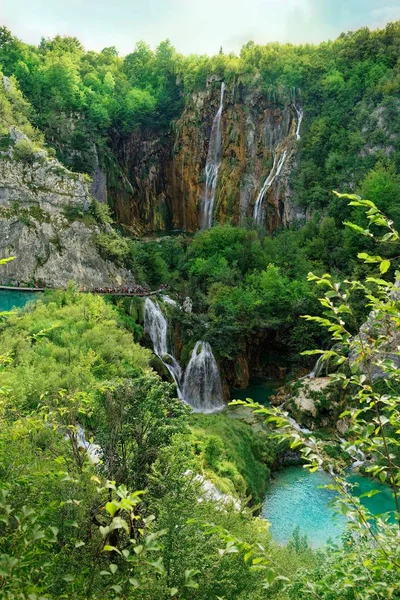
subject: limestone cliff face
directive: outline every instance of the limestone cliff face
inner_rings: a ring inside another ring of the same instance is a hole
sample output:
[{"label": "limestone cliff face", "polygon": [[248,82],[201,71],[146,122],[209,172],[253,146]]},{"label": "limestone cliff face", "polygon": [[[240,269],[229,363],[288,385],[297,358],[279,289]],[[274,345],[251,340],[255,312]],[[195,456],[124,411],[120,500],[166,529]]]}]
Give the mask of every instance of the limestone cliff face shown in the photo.
[{"label": "limestone cliff face", "polygon": [[[117,220],[136,234],[152,231],[174,229],[194,231],[200,227],[201,203],[205,193],[205,168],[213,120],[219,107],[221,82],[213,80],[205,90],[189,97],[181,117],[174,123],[173,131],[162,139],[145,132],[123,139],[114,140],[113,152],[117,161],[108,167],[109,177],[108,190],[114,206]],[[221,163],[219,168],[214,207],[214,220],[223,223],[228,221],[238,224],[253,216],[257,198],[269,174],[273,173],[274,161],[286,153],[283,166],[262,199],[262,225],[271,231],[281,225],[285,226],[303,216],[293,203],[289,177],[296,159],[298,115],[293,103],[270,100],[255,87],[238,85],[233,89],[226,88],[221,123]]]},{"label": "limestone cliff face", "polygon": [[[101,257],[94,242],[95,235],[101,231],[89,214],[88,210],[92,201],[85,176],[71,173],[56,160],[47,158],[45,151],[35,151],[23,159],[14,155],[14,150],[11,146],[8,151],[0,154],[0,257],[17,256],[15,260],[3,267],[0,272],[1,284],[16,281],[26,283],[36,280],[50,287],[62,287],[72,280],[85,287],[118,285],[123,282],[132,281],[132,276]],[[21,134],[20,139],[26,138]]]}]

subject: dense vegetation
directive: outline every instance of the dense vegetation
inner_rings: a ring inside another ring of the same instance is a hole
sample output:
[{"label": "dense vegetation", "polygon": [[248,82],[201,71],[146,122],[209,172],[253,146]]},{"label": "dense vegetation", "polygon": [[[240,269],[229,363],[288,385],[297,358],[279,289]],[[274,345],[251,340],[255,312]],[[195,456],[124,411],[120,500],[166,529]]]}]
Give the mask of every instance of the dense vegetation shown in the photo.
[{"label": "dense vegetation", "polygon": [[[292,175],[296,202],[309,210],[307,223],[268,236],[251,222],[245,227],[217,226],[205,232],[155,241],[136,241],[122,236],[105,206],[94,203],[85,217],[105,226],[93,240],[104,256],[132,269],[138,282],[154,287],[167,283],[182,304],[189,297],[193,310],[169,312],[180,341],[182,365],[186,363],[195,339],[209,340],[222,367],[244,354],[251,358],[254,347],[271,348],[294,370],[314,359],[297,354],[315,345],[327,348],[332,342],[316,325],[325,325],[339,344],[324,355],[339,367],[335,382],[345,388],[349,404],[349,440],[370,457],[370,476],[389,482],[398,497],[399,479],[398,348],[391,348],[399,327],[397,291],[390,280],[397,278],[398,235],[392,224],[399,225],[400,165],[399,68],[400,26],[398,22],[374,33],[364,29],[319,46],[266,45],[246,44],[238,57],[221,53],[215,57],[181,56],[165,41],[154,52],[142,42],[124,59],[111,47],[99,53],[85,51],[77,39],[57,37],[34,47],[17,40],[5,27],[0,29],[0,69],[11,81],[11,91],[0,85],[0,145],[7,150],[13,124],[30,137],[15,144],[14,158],[28,163],[40,147],[54,148],[62,162],[73,170],[92,173],[98,162],[108,165],[115,141],[147,128],[167,137],[189,94],[203,89],[210,76],[238,86],[255,84],[276,102],[298,99],[307,113],[297,166]],[[400,597],[397,526],[371,518],[349,494],[341,463],[336,464],[322,439],[291,432],[293,447],[302,447],[305,460],[330,471],[355,535],[346,534],[343,547],[314,553],[297,533],[285,548],[274,545],[265,522],[256,515],[278,449],[259,419],[255,428],[231,415],[193,416],[150,366],[150,352],[138,344],[143,337],[139,307],[113,306],[97,296],[82,295],[72,286],[66,291],[54,293],[22,311],[0,315],[0,595],[6,599],[37,600],[134,598],[150,600],[174,597],[184,600],[276,599],[367,600]],[[331,190],[345,186],[372,199],[375,205],[331,195]],[[379,325],[360,337],[354,336],[372,307]],[[221,505],[204,492],[204,480],[226,495]],[[269,420],[290,429],[280,414],[266,410]],[[319,307],[313,281],[328,290]],[[377,241],[376,234],[383,225],[389,232]],[[343,292],[338,280],[351,280]],[[318,315],[306,321],[299,318],[303,314]],[[346,219],[358,224],[343,228]]]},{"label": "dense vegetation", "polygon": [[[75,598],[185,598],[292,599],[313,596],[322,600],[386,598],[399,598],[398,526],[386,517],[372,517],[351,494],[341,456],[337,461],[330,439],[299,432],[277,409],[256,409],[282,429],[283,442],[289,437],[313,469],[323,467],[331,473],[340,508],[349,517],[350,529],[343,538],[344,546],[314,553],[297,531],[286,547],[277,547],[269,537],[267,525],[246,506],[248,493],[261,500],[276,450],[258,418],[254,428],[229,416],[193,416],[149,367],[149,352],[135,343],[120,317],[119,311],[99,297],[79,294],[72,285],[67,291],[52,293],[26,310],[2,314],[0,345],[1,369],[0,490],[0,580],[3,598],[56,600],[71,595]],[[381,277],[349,282],[343,289],[328,275],[308,277],[328,291],[321,300],[326,316],[307,318],[329,329],[337,345],[323,356],[339,369],[334,377],[338,385],[351,389],[348,397],[349,441],[342,444],[343,449],[356,445],[369,457],[367,473],[391,485],[398,504],[399,466],[398,356],[393,348],[393,333],[398,327],[398,298],[396,285],[382,279],[392,265],[383,256],[360,255],[364,262],[379,266]],[[363,334],[354,337],[348,328],[354,317],[349,298],[360,290],[374,311]],[[397,245],[398,235],[392,224],[372,203],[353,197],[352,205],[368,209],[369,228],[363,233],[371,235],[374,228],[385,226],[389,230],[380,240]],[[202,485],[206,479],[227,495],[218,504]],[[99,447],[87,441],[92,434]]]},{"label": "dense vegetation", "polygon": [[[2,598],[96,598],[208,598],[213,597],[262,598],[263,574],[243,561],[243,551],[232,556],[226,536],[238,537],[249,545],[257,540],[274,554],[281,565],[291,562],[294,569],[315,559],[305,552],[289,549],[284,553],[272,544],[266,524],[245,507],[247,494],[261,501],[274,451],[266,436],[240,421],[225,417],[190,416],[182,403],[173,397],[171,387],[148,368],[149,352],[133,342],[131,333],[123,327],[116,310],[99,297],[79,294],[72,288],[65,292],[53,293],[25,310],[2,315],[0,343],[1,368],[0,499],[0,581]],[[216,483],[221,490],[244,503],[241,512],[227,503],[222,510],[203,491],[199,474]],[[101,462],[94,446],[90,454],[84,450],[91,435],[101,447]],[[144,496],[126,490],[145,490]],[[219,552],[227,543],[226,554]]]},{"label": "dense vegetation", "polygon": [[[13,78],[13,100],[0,89],[3,143],[7,144],[8,126],[15,123],[37,143],[46,143],[70,169],[92,173],[99,161],[112,178],[113,148],[133,133],[153,131],[161,137],[170,135],[190,93],[202,91],[208,82],[224,80],[232,88],[255,86],[279,105],[295,98],[305,111],[298,161],[292,175],[295,202],[308,210],[308,223],[268,237],[251,223],[245,228],[220,227],[197,235],[192,243],[188,238],[169,239],[156,243],[136,243],[109,230],[97,235],[96,242],[103,255],[131,268],[139,281],[154,287],[167,282],[182,300],[189,295],[194,301],[194,312],[185,329],[211,342],[219,358],[229,360],[247,352],[254,335],[261,335],[260,346],[272,341],[279,361],[293,367],[311,364],[298,358],[298,352],[314,344],[324,345],[318,334],[298,320],[299,314],[317,311],[314,291],[304,279],[309,270],[321,274],[327,269],[339,278],[364,275],[371,267],[359,265],[355,259],[358,251],[374,252],[374,241],[342,226],[346,218],[363,224],[363,214],[332,194],[331,189],[351,189],[370,199],[398,224],[400,188],[400,129],[398,95],[400,83],[398,52],[400,45],[399,23],[392,23],[382,30],[370,31],[366,28],[318,46],[269,44],[262,46],[248,42],[237,56],[221,53],[213,57],[179,55],[167,40],[154,51],[141,41],[129,55],[120,58],[114,48],[106,48],[100,53],[85,50],[76,38],[63,37],[43,41],[36,47],[23,43],[2,27],[0,38],[0,67],[5,75]],[[354,331],[366,315],[361,303],[355,313]],[[24,140],[17,145],[25,158],[31,151]],[[379,251],[390,258],[392,248],[388,245]]]},{"label": "dense vegetation", "polygon": [[[371,197],[377,179],[385,178],[388,186],[399,186],[397,174],[400,158],[400,121],[397,96],[400,89],[399,53],[400,35],[399,23],[391,23],[381,30],[371,31],[366,28],[340,36],[337,40],[316,46],[306,45],[301,46],[273,44],[262,46],[250,42],[243,47],[239,56],[221,53],[213,57],[178,54],[168,41],[163,41],[154,52],[143,42],[139,42],[133,52],[122,58],[112,46],[99,53],[84,50],[77,38],[59,37],[42,41],[38,47],[28,45],[15,38],[4,26],[0,31],[0,67],[6,76],[15,76],[31,105],[34,125],[44,132],[48,144],[56,148],[60,158],[76,170],[92,172],[96,161],[92,146],[96,145],[103,161],[115,137],[121,138],[141,128],[147,128],[166,133],[180,113],[189,94],[204,89],[208,79],[225,80],[229,86],[255,85],[279,102],[295,97],[301,102],[306,114],[299,166],[293,175],[297,202],[313,209],[326,209],[339,228],[343,219],[343,202],[332,202],[330,191],[345,185],[354,190],[372,169],[363,190],[375,202],[381,197]],[[395,203],[393,196],[386,194],[384,201],[389,204],[380,208],[387,210]]]}]

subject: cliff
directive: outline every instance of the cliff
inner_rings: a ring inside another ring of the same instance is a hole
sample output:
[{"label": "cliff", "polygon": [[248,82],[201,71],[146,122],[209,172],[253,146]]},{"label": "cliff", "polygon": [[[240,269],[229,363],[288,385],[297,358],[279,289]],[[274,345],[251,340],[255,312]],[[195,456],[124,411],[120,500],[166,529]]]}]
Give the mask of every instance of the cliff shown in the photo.
[{"label": "cliff", "polygon": [[9,147],[0,153],[0,257],[16,256],[16,260],[7,264],[1,271],[1,283],[39,281],[47,287],[64,287],[70,279],[87,288],[98,286],[113,286],[132,281],[131,274],[118,268],[110,262],[102,258],[95,243],[95,236],[102,230],[102,225],[96,221],[91,211],[93,201],[89,191],[90,180],[86,176],[70,172],[56,160],[48,156],[45,150],[35,147],[25,134],[12,126],[10,130]]},{"label": "cliff", "polygon": [[[113,204],[117,221],[137,235],[153,231],[177,229],[194,232],[201,226],[201,207],[206,191],[205,167],[211,144],[213,123],[219,107],[222,81],[212,80],[204,91],[188,96],[183,114],[174,122],[172,130],[168,135],[158,136],[146,129],[125,138],[114,136],[112,157],[107,159],[108,192]],[[294,205],[290,175],[296,160],[299,136],[300,109],[291,101],[278,101],[268,98],[255,86],[245,86],[241,84],[232,89],[226,88],[222,104],[220,161],[216,185],[213,218],[220,223],[229,222],[239,224],[253,216],[257,199],[264,186],[259,223],[271,231],[281,226],[286,226],[305,215]],[[264,188],[268,175],[272,180],[271,185]],[[278,162],[283,159],[280,171],[276,174]]]}]

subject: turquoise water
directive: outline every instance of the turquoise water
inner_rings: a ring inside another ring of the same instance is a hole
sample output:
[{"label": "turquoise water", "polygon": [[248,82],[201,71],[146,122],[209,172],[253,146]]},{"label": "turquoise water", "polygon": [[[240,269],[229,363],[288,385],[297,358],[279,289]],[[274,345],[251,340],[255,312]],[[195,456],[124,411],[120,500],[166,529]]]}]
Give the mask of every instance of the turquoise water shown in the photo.
[{"label": "turquoise water", "polygon": [[34,299],[38,299],[41,295],[40,292],[29,292],[7,291],[2,290],[0,293],[0,312],[13,310],[11,309],[25,306],[28,302]]},{"label": "turquoise water", "polygon": [[[286,468],[280,472],[276,473],[276,478],[272,483],[261,514],[271,523],[271,532],[274,539],[279,543],[286,543],[291,537],[294,529],[299,526],[302,535],[306,534],[310,544],[314,547],[321,547],[330,539],[334,540],[340,537],[346,526],[346,520],[344,516],[335,513],[330,504],[335,496],[335,492],[318,487],[332,483],[330,476],[321,470],[313,473],[298,466]],[[379,489],[380,493],[373,497],[360,499],[372,514],[379,514],[394,509],[394,501],[391,495],[389,487],[380,484],[358,474],[352,474],[349,478],[349,482],[357,485],[354,489],[354,494],[359,496],[363,493],[372,489]]]},{"label": "turquoise water", "polygon": [[245,399],[249,398],[256,402],[264,405],[269,403],[269,399],[277,390],[283,384],[282,381],[274,379],[257,377],[259,378],[251,378],[249,387],[245,389],[237,389],[235,388],[231,390],[231,396],[232,400],[237,399],[245,400]]}]

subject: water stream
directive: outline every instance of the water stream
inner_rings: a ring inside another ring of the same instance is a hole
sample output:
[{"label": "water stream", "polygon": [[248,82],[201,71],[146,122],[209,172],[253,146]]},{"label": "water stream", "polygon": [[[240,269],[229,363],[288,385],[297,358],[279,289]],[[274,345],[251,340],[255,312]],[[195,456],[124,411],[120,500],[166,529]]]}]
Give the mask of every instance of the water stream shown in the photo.
[{"label": "water stream", "polygon": [[296,104],[293,104],[294,107],[298,118],[296,132],[296,139],[299,140],[301,139],[300,132],[301,125],[303,118],[304,114],[302,109],[301,108],[297,108]]},{"label": "water stream", "polygon": [[[146,298],[144,328],[152,340],[154,353],[160,358],[170,373],[176,385],[178,397],[192,407],[195,412],[209,413],[221,410],[225,407],[223,400],[222,386],[218,366],[209,343],[201,341],[197,342],[194,348],[184,376],[182,369],[172,351],[168,351],[168,321],[159,304],[149,298]],[[176,305],[175,301],[164,295],[164,301],[171,305]]]},{"label": "water stream", "polygon": [[182,399],[181,385],[182,373],[182,369],[172,353],[168,353],[168,339],[167,341],[168,327],[167,320],[158,304],[149,298],[146,298],[145,305],[145,311],[144,328],[152,340],[154,353],[160,358],[170,373],[176,385],[177,389],[178,397]]},{"label": "water stream", "polygon": [[220,105],[214,119],[211,131],[208,153],[206,161],[205,174],[206,183],[205,190],[205,194],[202,202],[201,209],[200,224],[203,229],[211,227],[212,223],[216,190],[221,159],[221,147],[222,143],[221,120],[223,109],[223,103],[225,87],[225,83],[222,81],[221,88]]},{"label": "water stream", "polygon": [[287,149],[279,156],[278,152],[275,154],[272,168],[267,177],[257,197],[254,209],[253,216],[254,220],[259,224],[262,224],[264,215],[263,208],[263,202],[267,192],[275,180],[279,175],[286,159],[287,155]]},{"label": "water stream", "polygon": [[185,375],[183,391],[183,397],[192,407],[195,412],[210,413],[221,410],[224,406],[221,381],[218,366],[214,357],[210,344],[199,340],[194,347],[190,361],[187,366]]}]

